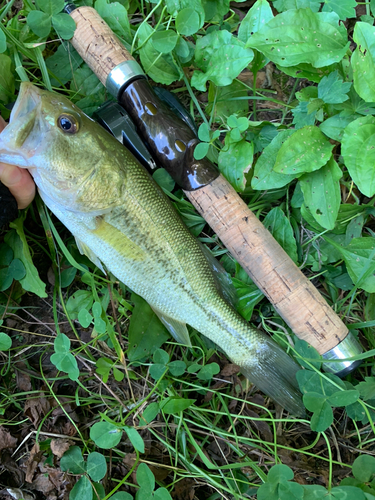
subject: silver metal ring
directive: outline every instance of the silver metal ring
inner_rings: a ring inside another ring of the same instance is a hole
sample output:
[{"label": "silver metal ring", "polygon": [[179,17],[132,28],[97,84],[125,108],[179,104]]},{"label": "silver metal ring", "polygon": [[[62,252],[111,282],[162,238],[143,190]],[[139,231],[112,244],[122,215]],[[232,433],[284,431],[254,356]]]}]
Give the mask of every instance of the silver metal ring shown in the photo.
[{"label": "silver metal ring", "polygon": [[143,71],[140,65],[134,60],[127,60],[129,61],[124,61],[115,67],[108,75],[106,82],[106,87],[108,92],[117,99],[118,96],[122,88],[133,79],[141,77],[145,78],[146,76]]},{"label": "silver metal ring", "polygon": [[350,358],[360,354],[363,352],[362,347],[350,331],[345,339],[332,349],[322,355],[323,359],[328,360],[337,360],[337,362],[323,363],[323,369],[327,372],[333,373],[338,376],[343,377],[360,365],[362,361],[361,360],[353,361],[345,361],[345,358]]}]

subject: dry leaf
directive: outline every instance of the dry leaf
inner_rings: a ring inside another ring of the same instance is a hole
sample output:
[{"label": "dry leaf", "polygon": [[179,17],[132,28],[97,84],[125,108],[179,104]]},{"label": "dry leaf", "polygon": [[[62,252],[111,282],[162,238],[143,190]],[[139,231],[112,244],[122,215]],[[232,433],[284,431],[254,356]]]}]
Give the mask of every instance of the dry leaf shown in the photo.
[{"label": "dry leaf", "polygon": [[52,453],[60,459],[69,448],[71,446],[75,443],[67,439],[52,439],[50,445]]},{"label": "dry leaf", "polygon": [[4,449],[13,449],[15,448],[17,444],[17,440],[15,437],[11,436],[10,432],[2,426],[0,426],[0,451]]}]

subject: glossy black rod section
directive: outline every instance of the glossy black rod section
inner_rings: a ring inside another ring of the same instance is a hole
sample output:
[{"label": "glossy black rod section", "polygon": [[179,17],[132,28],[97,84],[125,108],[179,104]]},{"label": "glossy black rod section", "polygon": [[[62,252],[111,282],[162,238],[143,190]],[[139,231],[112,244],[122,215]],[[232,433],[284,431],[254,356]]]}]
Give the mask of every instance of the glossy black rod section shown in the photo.
[{"label": "glossy black rod section", "polygon": [[120,103],[130,115],[137,128],[140,135],[147,145],[156,162],[165,168],[180,187],[187,191],[192,191],[200,188],[210,183],[218,177],[219,173],[217,169],[208,159],[196,160],[193,155],[194,150],[199,140],[187,124],[170,110],[167,105],[157,97],[148,81],[144,79],[139,79],[129,84],[123,92],[120,98]]}]

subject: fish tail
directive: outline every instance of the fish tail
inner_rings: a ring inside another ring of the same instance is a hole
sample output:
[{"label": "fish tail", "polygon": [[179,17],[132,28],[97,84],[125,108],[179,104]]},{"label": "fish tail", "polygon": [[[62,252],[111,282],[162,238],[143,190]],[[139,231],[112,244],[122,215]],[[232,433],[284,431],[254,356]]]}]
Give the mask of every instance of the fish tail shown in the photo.
[{"label": "fish tail", "polygon": [[247,359],[241,356],[242,359],[240,364],[242,373],[262,391],[293,415],[301,417],[305,415],[305,409],[302,400],[301,392],[299,390],[296,375],[297,371],[301,369],[292,358],[287,355],[272,339],[262,334],[261,343],[257,346],[256,353],[252,350]]}]

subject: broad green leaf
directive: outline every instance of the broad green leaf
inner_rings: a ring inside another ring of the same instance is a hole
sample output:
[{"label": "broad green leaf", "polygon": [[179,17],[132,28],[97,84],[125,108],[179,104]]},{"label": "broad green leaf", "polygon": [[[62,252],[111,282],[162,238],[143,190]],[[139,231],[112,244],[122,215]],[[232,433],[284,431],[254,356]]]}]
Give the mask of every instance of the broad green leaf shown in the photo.
[{"label": "broad green leaf", "polygon": [[353,121],[345,128],[342,140],[342,145],[341,152],[344,158],[346,166],[353,180],[361,192],[369,197],[375,195],[375,169],[373,168],[375,161],[375,117],[371,116],[361,117]]},{"label": "broad green leaf", "polygon": [[69,495],[69,500],[92,500],[93,496],[93,491],[92,486],[89,480],[86,476],[82,476],[74,486]]},{"label": "broad green leaf", "polygon": [[356,387],[364,400],[375,399],[375,378],[373,377],[365,377],[365,381],[360,382]]},{"label": "broad green leaf", "polygon": [[172,500],[172,498],[170,494],[167,489],[162,487],[163,488],[158,488],[154,493],[154,499],[157,500]]},{"label": "broad green leaf", "polygon": [[46,284],[40,280],[38,271],[33,263],[30,251],[23,228],[23,221],[24,215],[10,223],[10,227],[17,231],[9,231],[4,238],[5,242],[12,248],[15,259],[20,259],[25,267],[26,273],[25,277],[20,280],[20,284],[24,290],[34,293],[40,297],[47,297],[45,290]]},{"label": "broad green leaf", "polygon": [[330,73],[329,75],[322,78],[318,85],[318,97],[323,100],[327,104],[334,104],[341,103],[349,99],[348,93],[352,85],[351,82],[343,82],[343,79],[339,75],[337,70]]},{"label": "broad green leaf", "polygon": [[166,414],[171,414],[178,413],[185,410],[195,402],[195,399],[189,399],[174,397],[169,397],[163,401],[163,403],[161,406],[162,411]]},{"label": "broad green leaf", "polygon": [[351,57],[351,65],[353,72],[353,84],[356,91],[360,97],[367,101],[371,102],[375,101],[375,48],[374,27],[362,22],[356,22],[353,35],[353,39],[357,46]]},{"label": "broad green leaf", "polygon": [[62,0],[38,0],[37,4],[42,11],[50,15],[51,16],[61,11],[64,7],[64,1]]},{"label": "broad green leaf", "polygon": [[352,18],[356,17],[356,13],[355,8],[357,4],[356,0],[324,0],[323,11],[329,12],[334,11],[338,15],[341,20],[345,20],[348,18]]},{"label": "broad green leaf", "polygon": [[10,246],[5,243],[1,243],[0,246],[0,266],[9,266],[13,259],[13,251],[10,247]]},{"label": "broad green leaf", "polygon": [[324,500],[366,500],[365,493],[359,488],[352,486],[339,486],[337,487],[333,487],[330,492]]},{"label": "broad green leaf", "polygon": [[[301,63],[308,63],[317,68],[327,66],[341,61],[349,46],[346,36],[338,25],[338,17],[327,17],[326,13],[314,13],[309,9],[299,9],[285,12],[271,19],[261,30],[250,37],[245,46],[257,49],[265,55],[273,62],[283,67],[295,66]],[[333,26],[333,19],[337,20]]]},{"label": "broad green leaf", "polygon": [[2,53],[6,51],[7,47],[6,37],[4,32],[1,29],[0,31],[0,53]]},{"label": "broad green leaf", "polygon": [[25,267],[20,259],[14,259],[9,266],[8,270],[15,280],[19,281],[20,280],[25,277],[26,271]]},{"label": "broad green leaf", "polygon": [[346,390],[344,391],[338,391],[330,396],[328,399],[329,404],[334,407],[341,407],[350,405],[354,403],[358,400],[359,396],[359,392],[356,390]]},{"label": "broad green leaf", "polygon": [[270,20],[274,17],[270,6],[267,0],[257,0],[247,13],[245,17],[242,21],[239,28],[238,33],[238,37],[241,41],[246,43],[252,34],[257,32]]},{"label": "broad green leaf", "polygon": [[316,221],[323,227],[327,229],[334,229],[340,205],[341,197],[339,180],[342,176],[342,171],[332,157],[327,164],[322,167],[318,170],[302,175],[299,180],[303,194],[306,207],[308,207]]},{"label": "broad green leaf", "polygon": [[[322,358],[318,352],[309,344],[305,341],[301,339],[297,339],[295,343],[295,348],[298,353],[301,357],[306,359],[310,365],[314,366],[318,371],[321,367],[322,362]],[[298,362],[303,366],[307,368],[311,367],[302,359],[298,357]]]},{"label": "broad green leaf", "polygon": [[60,13],[52,16],[52,24],[57,34],[64,40],[69,40],[73,37],[76,27],[75,22],[71,16],[65,13]]},{"label": "broad green leaf", "polygon": [[27,23],[35,34],[39,37],[43,38],[48,36],[51,30],[51,16],[43,12],[36,10],[32,10],[27,17]]},{"label": "broad green leaf", "polygon": [[136,475],[137,483],[144,489],[149,492],[150,496],[153,491],[155,487],[155,478],[153,474],[149,468],[145,463],[140,463],[137,469]]},{"label": "broad green leaf", "polygon": [[307,410],[311,411],[312,412],[320,411],[322,408],[324,404],[327,399],[327,397],[319,393],[315,392],[309,392],[303,395],[303,402]]},{"label": "broad green leaf", "polygon": [[92,315],[86,310],[88,309],[81,309],[78,314],[78,320],[83,328],[87,328],[91,323],[93,319]]},{"label": "broad green leaf", "polygon": [[308,108],[308,102],[300,102],[297,107],[292,110],[293,118],[293,124],[295,125],[295,129],[299,129],[309,125],[314,125],[316,118],[316,110],[311,112]]},{"label": "broad green leaf", "polygon": [[104,384],[105,383],[107,383],[109,376],[111,370],[113,366],[113,363],[111,359],[104,357],[100,357],[96,362],[97,370],[96,368],[96,373],[97,373],[102,376]]},{"label": "broad green leaf", "polygon": [[133,500],[133,496],[130,494],[126,492],[120,491],[121,492],[117,492],[108,499],[110,500]]},{"label": "broad green leaf", "polygon": [[302,486],[297,483],[289,481],[295,476],[293,472],[287,465],[279,464],[272,467],[269,472],[267,477],[267,481],[259,487],[257,494],[257,499],[260,500],[298,500],[303,498],[304,491]]},{"label": "broad green leaf", "polygon": [[61,288],[65,288],[71,285],[77,273],[77,269],[74,267],[69,267],[67,268],[62,270],[61,274],[60,275],[60,284]]},{"label": "broad green leaf", "polygon": [[337,68],[337,64],[325,67],[319,68],[314,68],[311,64],[305,63],[301,63],[295,66],[287,67],[276,66],[278,69],[286,74],[295,78],[305,78],[313,82],[319,83],[323,76],[329,75],[333,68]]},{"label": "broad green leaf", "polygon": [[72,87],[79,92],[79,94],[87,96],[103,91],[105,89],[103,85],[95,74],[91,70],[85,62],[80,68],[76,69],[74,73],[74,77],[71,83]]},{"label": "broad green leaf", "polygon": [[327,489],[320,485],[317,485],[313,484],[311,485],[303,485],[305,492],[303,499],[304,500],[322,500],[326,498],[328,492]]},{"label": "broad green leaf", "polygon": [[218,364],[216,363],[210,363],[205,365],[201,368],[197,374],[197,377],[201,380],[210,380],[212,379],[214,375],[218,374],[220,372],[220,368]]},{"label": "broad green leaf", "polygon": [[170,54],[162,54],[155,49],[150,38],[154,31],[147,23],[143,23],[138,31],[139,42],[141,47],[139,53],[143,68],[146,74],[156,82],[168,85],[177,80],[182,78],[182,74],[181,71]]},{"label": "broad green leaf", "polygon": [[211,81],[217,85],[222,86],[229,85],[251,61],[254,55],[251,49],[245,48],[244,43],[227,31],[223,30],[213,32],[201,38],[197,42],[195,58],[196,65],[204,72],[194,71],[191,82],[193,86],[199,90],[205,91],[207,79]]},{"label": "broad green leaf", "polygon": [[297,372],[296,376],[300,389],[303,394],[314,392],[321,394],[324,396],[329,396],[333,394],[338,391],[337,385],[345,390],[346,387],[343,381],[336,376],[332,374],[325,374],[325,377],[332,380],[336,385],[332,384],[324,378],[318,373],[314,371],[308,370],[301,370]]},{"label": "broad green leaf", "polygon": [[12,345],[12,341],[10,337],[6,333],[2,332],[0,332],[0,351],[6,351],[10,349]]},{"label": "broad green leaf", "polygon": [[235,286],[238,298],[239,299],[236,308],[239,313],[243,317],[248,321],[250,321],[253,311],[254,307],[264,298],[264,295],[255,284],[250,284],[246,283],[240,279],[232,278],[233,285]]},{"label": "broad green leaf", "polygon": [[207,154],[209,150],[210,146],[210,144],[205,142],[202,142],[197,144],[194,150],[194,158],[198,160],[199,160],[205,157]]},{"label": "broad green leaf", "polygon": [[297,253],[297,248],[296,241],[294,235],[293,230],[289,221],[286,217],[283,211],[279,207],[275,207],[269,212],[263,221],[264,227],[270,231],[273,236],[294,262],[298,262]]},{"label": "broad green leaf", "polygon": [[338,114],[327,119],[319,125],[320,130],[328,137],[337,141],[341,142],[344,133],[344,129],[353,121],[359,117],[360,115],[354,114],[347,116],[342,116]]},{"label": "broad green leaf", "polygon": [[68,337],[64,334],[59,334],[56,338],[54,342],[55,353],[50,357],[51,361],[57,368],[59,370],[66,372],[71,380],[77,380],[79,376],[79,371],[76,359],[70,352],[70,341]]},{"label": "broad green leaf", "polygon": [[117,35],[121,38],[125,39],[129,44],[132,40],[132,37],[130,27],[127,10],[121,3],[117,2],[110,2],[106,0],[96,0],[95,4],[95,8],[100,15],[115,33]]},{"label": "broad green leaf", "polygon": [[71,45],[61,44],[53,55],[46,59],[46,65],[47,67],[55,78],[51,78],[51,85],[59,87],[72,79],[74,71],[82,64],[83,60]]},{"label": "broad green leaf", "polygon": [[176,18],[180,12],[181,12],[185,9],[190,9],[198,13],[200,20],[200,26],[203,26],[205,18],[204,8],[202,4],[201,0],[165,0],[165,4],[167,8],[168,13],[172,15],[172,16]]},{"label": "broad green leaf", "polygon": [[302,173],[312,172],[319,169],[329,161],[333,147],[317,126],[307,126],[296,131],[289,137],[285,140],[277,154],[276,161],[273,170],[279,173],[295,176]]},{"label": "broad green leaf", "polygon": [[217,22],[222,22],[223,19],[229,11],[230,7],[230,0],[219,0],[221,1],[213,0],[201,0],[202,5],[205,11],[205,21],[210,21],[214,23]]},{"label": "broad green leaf", "polygon": [[141,418],[139,420],[139,426],[143,426],[155,419],[160,410],[159,404],[156,402],[155,402],[148,404],[148,405],[142,414]]},{"label": "broad green leaf", "polygon": [[60,467],[62,471],[66,471],[75,474],[83,474],[86,470],[86,468],[81,449],[77,446],[73,446],[68,449],[60,459]]},{"label": "broad green leaf", "polygon": [[184,361],[180,360],[176,360],[169,363],[168,366],[169,369],[171,374],[176,377],[179,377],[185,372],[186,368],[186,364]]},{"label": "broad green leaf", "polygon": [[140,297],[135,294],[132,294],[132,300],[135,305],[130,321],[129,330],[129,344],[128,355],[130,360],[133,361],[144,358],[156,349],[160,347],[165,341],[169,339],[169,334],[149,305]]},{"label": "broad green leaf", "polygon": [[348,273],[356,286],[370,293],[375,293],[375,278],[374,274],[375,268],[375,238],[369,237],[354,238],[346,248],[342,248],[325,235],[324,238],[340,252],[345,261]]},{"label": "broad green leaf", "polygon": [[[230,114],[234,113],[238,116],[243,116],[248,112],[249,106],[247,98],[247,91],[243,84],[235,80],[231,85],[224,87],[217,87],[214,83],[210,82],[208,93],[208,104],[205,109],[208,114],[213,115],[213,121],[217,121],[221,124]],[[215,106],[213,111],[214,104]]]},{"label": "broad green leaf", "polygon": [[87,464],[86,469],[88,474],[93,481],[99,481],[105,477],[107,470],[107,465],[105,457],[101,453],[93,452],[88,455],[87,460]]},{"label": "broad green leaf", "polygon": [[158,185],[167,191],[170,192],[174,189],[175,185],[175,182],[169,173],[163,168],[159,168],[154,172],[152,176],[155,181],[156,181]]},{"label": "broad green leaf", "polygon": [[360,421],[364,424],[368,423],[368,419],[365,410],[361,404],[357,402],[353,404],[346,407],[346,412],[349,418],[350,418],[354,421]]},{"label": "broad green leaf", "polygon": [[185,36],[189,36],[195,34],[203,25],[204,20],[203,19],[199,12],[191,8],[188,7],[178,12],[175,22],[176,29],[178,33]]},{"label": "broad green leaf", "polygon": [[162,53],[167,54],[173,51],[176,45],[178,39],[178,35],[174,30],[168,29],[169,30],[156,31],[151,38],[153,46],[158,52]]},{"label": "broad green leaf", "polygon": [[71,320],[78,319],[78,315],[80,311],[84,309],[89,310],[93,303],[93,296],[91,290],[78,290],[72,294],[68,299],[66,305],[67,312]]},{"label": "broad green leaf", "polygon": [[[0,65],[1,69],[0,76],[0,101],[7,105],[12,99],[15,89],[15,83],[14,74],[12,66],[12,61],[10,57],[4,54],[0,54]],[[0,31],[0,53],[2,52],[1,47],[1,37],[2,31]]]},{"label": "broad green leaf", "polygon": [[230,143],[223,148],[220,152],[218,162],[219,170],[230,183],[236,191],[242,192],[246,186],[246,181],[245,174],[250,170],[253,160],[254,144],[242,139],[240,142]]},{"label": "broad green leaf", "polygon": [[373,480],[375,475],[375,457],[370,455],[364,454],[356,458],[353,463],[352,468],[352,473],[356,479],[362,482],[369,482]]},{"label": "broad green leaf", "polygon": [[316,432],[322,432],[326,430],[333,422],[333,412],[330,404],[326,401],[324,401],[321,407],[314,411],[311,421],[311,429]]},{"label": "broad green leaf", "polygon": [[282,145],[294,132],[293,130],[281,130],[268,146],[266,146],[257,161],[254,168],[254,173],[251,182],[251,187],[256,190],[263,190],[280,188],[291,182],[295,177],[295,175],[287,175],[275,172],[273,168],[276,161],[276,156]]},{"label": "broad green leaf", "polygon": [[90,429],[90,437],[95,443],[99,447],[105,449],[110,449],[118,445],[121,440],[123,431],[115,425],[111,423],[106,421],[102,421],[94,424]]},{"label": "broad green leaf", "polygon": [[125,426],[124,429],[128,436],[130,441],[136,450],[137,450],[141,453],[144,453],[145,449],[144,444],[144,442],[142,438],[138,432],[134,427]]},{"label": "broad green leaf", "polygon": [[11,272],[10,271],[9,267],[1,269],[0,270],[0,291],[4,291],[8,289],[11,285],[13,281],[13,276]]},{"label": "broad green leaf", "polygon": [[321,4],[320,0],[274,0],[273,3],[274,8],[279,12],[283,12],[287,10],[303,8],[310,8],[314,12],[318,12],[320,8],[320,4]]}]

